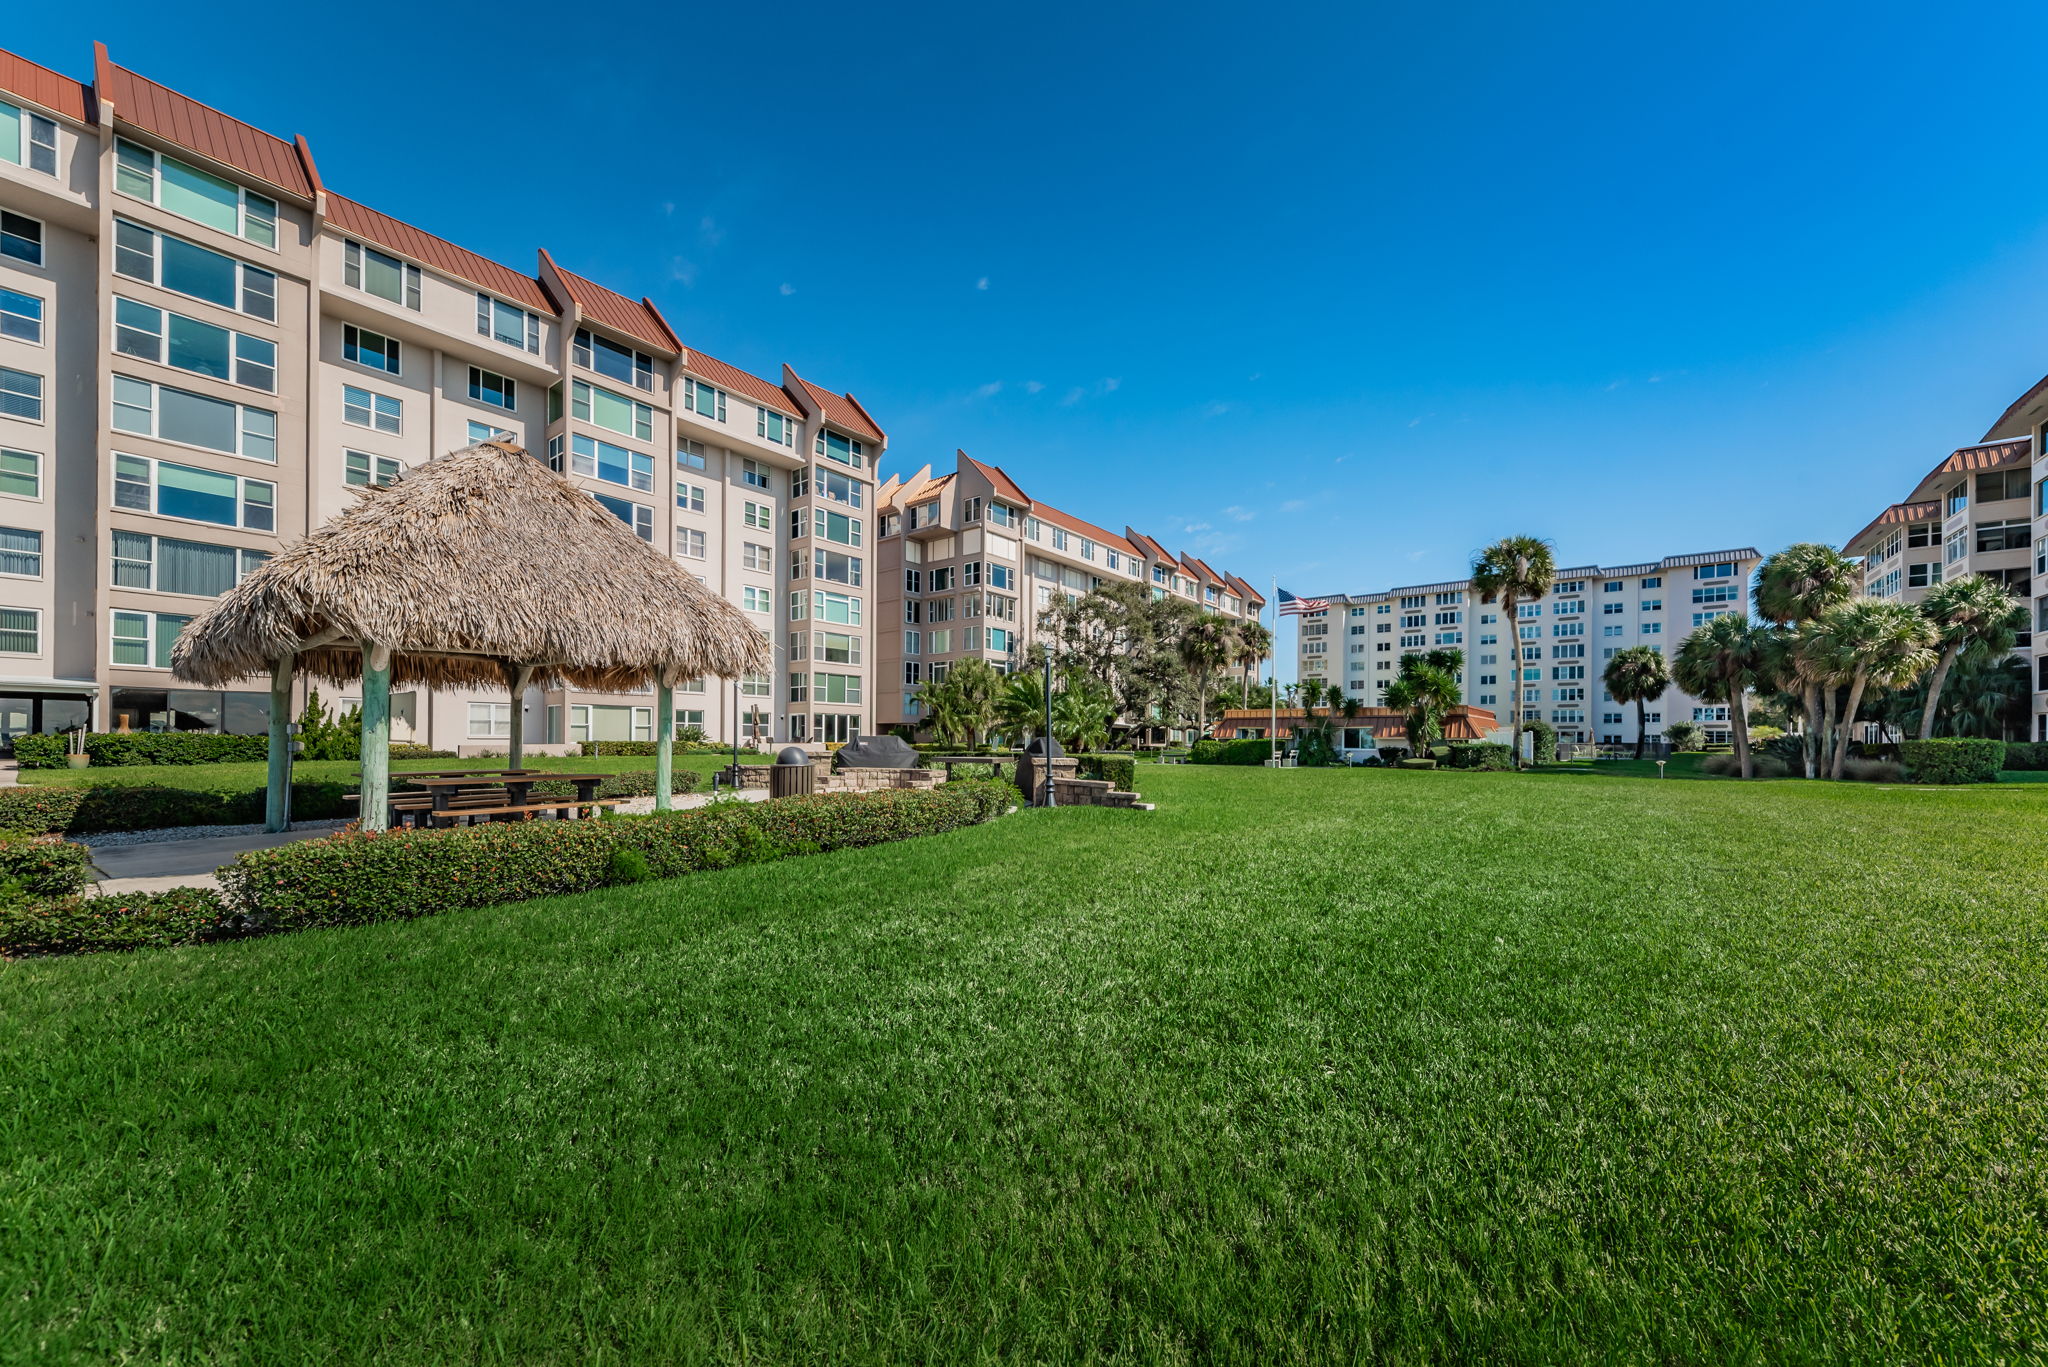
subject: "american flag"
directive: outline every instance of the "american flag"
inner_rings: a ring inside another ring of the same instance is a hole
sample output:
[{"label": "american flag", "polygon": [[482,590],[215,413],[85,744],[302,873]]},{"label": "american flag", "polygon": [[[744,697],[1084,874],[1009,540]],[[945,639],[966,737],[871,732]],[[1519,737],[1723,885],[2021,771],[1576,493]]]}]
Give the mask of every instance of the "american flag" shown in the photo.
[{"label": "american flag", "polygon": [[1298,597],[1283,589],[1279,591],[1279,614],[1284,615],[1300,615],[1325,610],[1328,606],[1328,601],[1324,599]]}]

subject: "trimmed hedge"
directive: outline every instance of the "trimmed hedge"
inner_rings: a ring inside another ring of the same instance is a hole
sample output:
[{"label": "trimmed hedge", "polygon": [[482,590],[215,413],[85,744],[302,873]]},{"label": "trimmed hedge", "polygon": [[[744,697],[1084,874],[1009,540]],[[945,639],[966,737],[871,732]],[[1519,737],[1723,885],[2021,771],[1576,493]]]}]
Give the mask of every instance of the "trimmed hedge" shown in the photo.
[{"label": "trimmed hedge", "polygon": [[960,780],[935,789],[816,795],[769,802],[720,803],[690,811],[589,821],[500,823],[432,831],[353,832],[244,854],[219,874],[228,906],[254,931],[278,931],[403,919],[603,887],[615,880],[613,853],[630,850],[645,860],[645,876],[633,861],[624,861],[636,876],[663,878],[801,853],[851,848],[953,830],[989,820],[1020,800],[1013,787],[985,780]]},{"label": "trimmed hedge", "polygon": [[1189,749],[1189,763],[1251,766],[1263,765],[1273,754],[1272,741],[1264,739],[1216,740],[1206,739],[1195,742]]},{"label": "trimmed hedge", "polygon": [[[657,744],[653,741],[578,741],[582,757],[620,756],[653,757],[657,752]],[[731,753],[731,745],[708,740],[686,741],[679,738],[672,743],[672,753]],[[742,756],[763,753],[750,746],[741,746]]]},{"label": "trimmed hedge", "polygon": [[10,886],[20,894],[42,898],[63,897],[80,891],[91,881],[90,856],[86,847],[49,836],[6,835],[0,835],[0,888]]},{"label": "trimmed hedge", "polygon": [[1512,747],[1504,743],[1478,742],[1450,742],[1447,747],[1447,768],[1486,771],[1508,771],[1514,768]]},{"label": "trimmed hedge", "polygon": [[[129,733],[90,733],[85,739],[85,749],[94,767],[141,766],[264,761],[267,757],[268,737],[197,732],[137,732]],[[15,754],[21,768],[61,768],[66,766],[67,737],[57,736],[21,736],[15,740]]]},{"label": "trimmed hedge", "polygon": [[1117,791],[1135,791],[1136,760],[1128,755],[1100,754],[1083,754],[1075,757],[1077,765],[1076,773],[1079,778],[1109,781]]},{"label": "trimmed hedge", "polygon": [[[1752,776],[1757,779],[1779,779],[1789,776],[1790,768],[1786,761],[1770,752],[1752,752]],[[1701,770],[1706,774],[1717,777],[1740,777],[1741,768],[1738,756],[1732,753],[1708,755],[1701,763]]]},{"label": "trimmed hedge", "polygon": [[1993,783],[2003,764],[2007,747],[2003,741],[1959,738],[1902,741],[1899,751],[1908,779],[1914,783],[1942,784]]},{"label": "trimmed hedge", "polygon": [[177,888],[158,893],[69,897],[41,903],[20,902],[0,905],[0,951],[10,955],[108,951],[198,943],[232,934],[224,904],[214,890],[194,888]]},{"label": "trimmed hedge", "polygon": [[[76,786],[44,785],[0,788],[0,831],[24,834],[80,834],[214,824],[246,824],[264,819],[265,797],[263,789],[229,792],[179,789],[166,786],[109,784]],[[293,819],[316,820],[353,816],[355,806],[342,800],[353,787],[334,781],[293,785]]]},{"label": "trimmed hedge", "polygon": [[2039,771],[2048,770],[2048,743],[2034,742],[2007,742],[2003,768],[2010,771]]}]

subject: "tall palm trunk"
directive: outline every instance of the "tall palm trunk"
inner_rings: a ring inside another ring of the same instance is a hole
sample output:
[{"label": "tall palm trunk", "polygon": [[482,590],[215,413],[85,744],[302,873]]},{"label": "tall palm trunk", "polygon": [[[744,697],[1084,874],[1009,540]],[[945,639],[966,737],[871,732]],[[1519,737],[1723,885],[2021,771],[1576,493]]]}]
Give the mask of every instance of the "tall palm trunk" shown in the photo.
[{"label": "tall palm trunk", "polygon": [[1958,641],[1944,646],[1939,660],[1930,680],[1916,739],[1925,740],[1931,737],[1939,699],[1952,665],[1963,644]]},{"label": "tall palm trunk", "polygon": [[1823,690],[1821,741],[1819,763],[1815,777],[1825,778],[1830,776],[1836,740],[1836,710],[1839,690],[1832,685]]},{"label": "tall palm trunk", "polygon": [[1807,733],[1803,740],[1802,751],[1804,762],[1805,776],[1809,779],[1817,778],[1821,747],[1824,743],[1823,708],[1819,683],[1808,683],[1803,690],[1807,723]]},{"label": "tall palm trunk", "polygon": [[1521,724],[1522,664],[1520,656],[1520,640],[1517,623],[1517,601],[1515,595],[1511,591],[1502,593],[1502,618],[1509,641],[1512,668],[1510,672],[1510,714],[1511,748],[1514,767],[1518,771],[1522,768],[1521,739]]},{"label": "tall palm trunk", "polygon": [[1849,735],[1867,685],[1867,673],[1859,668],[1854,676],[1842,716],[1839,721],[1840,735],[1832,761],[1831,779],[1840,780],[1844,772]]},{"label": "tall palm trunk", "polygon": [[1732,734],[1738,759],[1740,776],[1744,779],[1754,778],[1754,768],[1750,746],[1743,692],[1740,687],[1731,685],[1730,717]]},{"label": "tall palm trunk", "polygon": [[1644,758],[1646,735],[1646,698],[1639,692],[1635,699],[1638,717],[1638,734],[1635,746],[1635,760],[1639,762]]}]

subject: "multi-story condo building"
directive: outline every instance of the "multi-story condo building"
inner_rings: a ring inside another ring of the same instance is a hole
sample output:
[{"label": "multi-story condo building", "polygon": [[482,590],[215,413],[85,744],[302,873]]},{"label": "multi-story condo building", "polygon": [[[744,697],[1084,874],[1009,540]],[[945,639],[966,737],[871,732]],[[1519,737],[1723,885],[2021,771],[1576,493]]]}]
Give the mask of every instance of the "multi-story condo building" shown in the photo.
[{"label": "multi-story condo building", "polygon": [[923,683],[941,679],[960,658],[979,657],[1004,670],[1036,639],[1038,616],[1059,595],[1077,596],[1114,582],[1142,583],[1158,598],[1174,597],[1235,620],[1257,620],[1267,600],[1246,582],[1189,555],[1174,555],[1159,542],[1127,526],[1120,535],[1030,497],[1004,470],[958,452],[954,471],[935,477],[927,465],[906,479],[891,476],[877,491],[877,676],[882,692],[875,709],[877,725],[918,723],[922,714],[915,695]]},{"label": "multi-story condo building", "polygon": [[1984,441],[2023,444],[2028,452],[2028,501],[2017,515],[2028,517],[2032,544],[2032,578],[2026,589],[2014,589],[2029,599],[2030,637],[2026,651],[2032,660],[2034,690],[2032,700],[2032,735],[2036,741],[2048,741],[2048,433],[2043,432],[2048,420],[2048,379],[2043,379],[2010,405],[1985,434]]},{"label": "multi-story condo building", "polygon": [[2024,435],[1955,450],[1927,473],[1901,502],[1889,506],[1846,544],[1843,553],[1862,558],[1866,595],[1917,603],[1929,588],[1971,572],[2004,582],[2022,599],[2031,599],[2034,570],[2033,439]]},{"label": "multi-story condo building", "polygon": [[[1587,566],[1558,569],[1550,593],[1517,607],[1516,621],[1504,621],[1502,605],[1482,603],[1467,579],[1351,595],[1315,595],[1329,606],[1301,617],[1297,677],[1335,686],[1369,706],[1380,706],[1404,656],[1446,646],[1464,651],[1463,702],[1508,717],[1513,688],[1522,688],[1524,716],[1545,718],[1565,741],[1623,744],[1636,740],[1636,708],[1613,701],[1601,682],[1606,662],[1625,646],[1647,645],[1668,656],[1689,631],[1724,612],[1745,610],[1749,577],[1761,557],[1754,548],[1664,557],[1658,561],[1612,567]],[[1699,723],[1711,744],[1728,737],[1728,707],[1695,699],[1674,686],[1645,712],[1646,736],[1658,737],[1669,722]]]},{"label": "multi-story condo building", "polygon": [[[678,696],[678,723],[729,734],[735,705],[775,738],[838,740],[867,731],[873,613],[863,545],[885,433],[858,402],[783,371],[775,381],[748,374],[683,343],[650,300],[632,300],[539,255],[532,275],[492,261],[327,188],[306,139],[280,140],[119,66],[96,44],[90,84],[0,52],[0,737],[86,725],[256,732],[267,723],[265,684],[221,692],[176,687],[167,665],[181,626],[278,549],[409,466],[485,438],[520,443],[749,613],[799,686],[780,698],[771,673],[740,681],[739,694],[701,680]],[[653,697],[531,691],[522,700],[528,737],[554,743],[654,735]],[[514,703],[503,696],[397,694],[394,733],[441,747],[502,745]]]}]

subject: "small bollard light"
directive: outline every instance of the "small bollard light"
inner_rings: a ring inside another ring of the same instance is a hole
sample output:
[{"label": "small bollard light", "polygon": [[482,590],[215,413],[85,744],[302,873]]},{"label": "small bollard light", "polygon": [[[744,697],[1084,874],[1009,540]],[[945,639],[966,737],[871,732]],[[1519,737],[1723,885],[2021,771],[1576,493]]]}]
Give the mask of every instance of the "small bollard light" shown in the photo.
[{"label": "small bollard light", "polygon": [[1657,760],[1655,762],[1659,772],[1660,779],[1665,777],[1665,769],[1667,761],[1663,760]]}]

